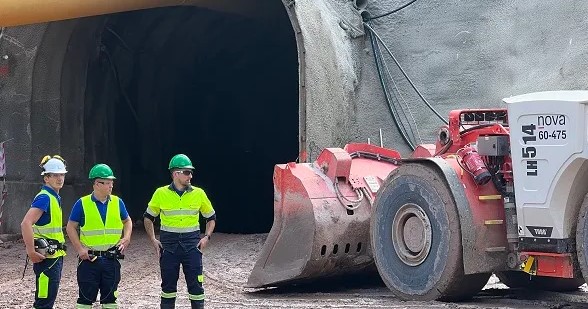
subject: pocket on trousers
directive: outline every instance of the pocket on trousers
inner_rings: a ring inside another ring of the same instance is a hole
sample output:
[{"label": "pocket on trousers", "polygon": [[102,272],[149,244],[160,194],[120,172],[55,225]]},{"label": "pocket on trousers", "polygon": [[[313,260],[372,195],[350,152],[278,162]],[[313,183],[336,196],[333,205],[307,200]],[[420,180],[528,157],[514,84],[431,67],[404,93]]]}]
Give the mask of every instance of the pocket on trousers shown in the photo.
[{"label": "pocket on trousers", "polygon": [[42,272],[39,276],[38,281],[38,287],[37,296],[38,298],[42,298],[44,299],[48,297],[49,283],[49,277],[47,276],[43,273]]}]

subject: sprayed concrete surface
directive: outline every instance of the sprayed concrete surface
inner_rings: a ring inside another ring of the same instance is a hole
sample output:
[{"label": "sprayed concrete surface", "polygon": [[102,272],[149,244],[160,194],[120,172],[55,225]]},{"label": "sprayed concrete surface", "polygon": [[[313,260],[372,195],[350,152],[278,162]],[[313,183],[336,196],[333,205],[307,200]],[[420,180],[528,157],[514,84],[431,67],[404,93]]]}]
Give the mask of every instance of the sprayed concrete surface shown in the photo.
[{"label": "sprayed concrete surface", "polygon": [[[510,290],[493,276],[483,291],[471,301],[464,303],[419,302],[407,302],[396,299],[378,279],[367,282],[352,282],[355,280],[332,281],[318,285],[309,285],[287,288],[260,290],[250,290],[243,287],[265,240],[266,234],[243,235],[227,234],[216,234],[210,246],[205,252],[205,287],[207,298],[207,308],[530,308],[588,308],[588,290],[584,284],[578,291],[570,293],[554,293]],[[159,308],[159,272],[156,257],[145,234],[140,226],[135,232],[126,258],[122,263],[123,278],[119,290],[119,308]],[[31,266],[27,269],[24,280],[21,280],[24,264],[24,247],[21,241],[0,244],[0,308],[30,308],[34,290],[34,277]],[[73,308],[77,297],[77,285],[75,279],[76,256],[71,250],[66,259],[56,308]],[[178,294],[177,308],[190,308],[184,281],[180,278]]]}]

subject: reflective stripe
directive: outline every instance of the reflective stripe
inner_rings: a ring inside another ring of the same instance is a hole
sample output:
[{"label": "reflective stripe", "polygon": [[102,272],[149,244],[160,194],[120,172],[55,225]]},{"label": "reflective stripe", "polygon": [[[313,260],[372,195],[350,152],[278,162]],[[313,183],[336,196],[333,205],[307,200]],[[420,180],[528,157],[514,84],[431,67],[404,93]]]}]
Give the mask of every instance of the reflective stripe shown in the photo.
[{"label": "reflective stripe", "polygon": [[41,299],[45,299],[49,296],[48,295],[49,277],[47,276],[43,273],[42,272],[39,276],[38,281],[38,288],[37,297]]},{"label": "reflective stripe", "polygon": [[85,217],[85,221],[84,225],[80,227],[80,240],[82,244],[92,250],[100,251],[104,251],[117,244],[122,237],[123,227],[123,223],[120,217],[120,199],[114,195],[110,195],[107,205],[105,220],[103,221],[102,216],[90,194],[81,198],[82,209]]},{"label": "reflective stripe", "polygon": [[168,298],[166,299],[172,298],[176,298],[176,292],[166,293],[162,291],[161,294],[161,298]]},{"label": "reflective stripe", "polygon": [[47,227],[33,226],[33,229],[34,233],[38,234],[47,233],[58,233],[63,231],[64,230],[60,227]]},{"label": "reflective stripe", "polygon": [[116,243],[112,244],[100,245],[97,245],[91,246],[91,249],[97,251],[106,251],[116,245]]},{"label": "reflective stripe", "polygon": [[171,232],[178,233],[186,233],[191,232],[200,231],[198,224],[197,226],[196,226],[181,228],[166,226],[162,225],[160,228],[161,231]]},{"label": "reflective stripe", "polygon": [[[38,226],[35,224],[32,226],[34,234],[33,237],[36,238],[54,239],[60,243],[64,243],[65,241],[63,230],[62,211],[59,200],[56,196],[44,189],[43,189],[35,196],[37,197],[41,195],[46,195],[49,199],[50,220],[47,224],[42,226]],[[65,252],[58,251],[56,254],[45,257],[52,258],[57,257],[65,255]]]},{"label": "reflective stripe", "polygon": [[192,300],[203,300],[205,299],[205,295],[203,294],[199,294],[195,295],[189,294],[189,299]]},{"label": "reflective stripe", "polygon": [[79,309],[92,309],[92,305],[78,304],[76,304],[76,308]]},{"label": "reflective stripe", "polygon": [[202,283],[203,281],[204,283],[204,275],[198,275],[198,282]]},{"label": "reflective stripe", "polygon": [[215,211],[211,211],[213,212],[206,213],[202,213],[203,217],[208,218],[212,217],[215,213]]},{"label": "reflective stripe", "polygon": [[82,232],[83,235],[86,236],[92,236],[111,235],[119,235],[122,233],[123,229],[105,229],[101,230],[92,230],[88,231],[88,230]]},{"label": "reflective stripe", "polygon": [[102,304],[102,308],[105,309],[117,309],[118,307],[119,306],[115,303],[111,303],[107,304]]},{"label": "reflective stripe", "polygon": [[198,215],[200,211],[196,210],[163,210],[162,208],[161,212],[166,216],[188,215]]},{"label": "reflective stripe", "polygon": [[155,217],[156,217],[160,214],[154,213],[156,212],[150,209],[152,208],[148,207],[147,208],[146,212],[151,215]]}]

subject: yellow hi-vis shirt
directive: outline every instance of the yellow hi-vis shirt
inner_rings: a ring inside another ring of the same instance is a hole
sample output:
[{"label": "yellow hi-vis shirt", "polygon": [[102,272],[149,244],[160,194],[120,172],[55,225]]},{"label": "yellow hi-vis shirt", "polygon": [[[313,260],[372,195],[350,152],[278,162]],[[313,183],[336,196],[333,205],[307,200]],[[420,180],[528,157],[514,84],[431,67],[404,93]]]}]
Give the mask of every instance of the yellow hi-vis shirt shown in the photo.
[{"label": "yellow hi-vis shirt", "polygon": [[110,200],[107,205],[106,218],[104,223],[95,202],[92,199],[92,195],[88,195],[81,198],[81,202],[84,215],[84,225],[80,227],[80,240],[82,244],[92,250],[101,251],[105,251],[114,246],[118,243],[122,236],[123,227],[123,223],[120,217],[119,198],[110,194]]},{"label": "yellow hi-vis shirt", "polygon": [[[50,202],[49,206],[50,210],[50,220],[48,224],[41,226],[33,225],[33,237],[36,239],[41,238],[57,240],[62,245],[65,241],[62,226],[62,210],[56,197],[48,191],[43,189],[36,196],[43,194],[48,195]],[[55,258],[66,255],[65,251],[61,250],[57,250],[55,254],[46,256],[46,258]]]},{"label": "yellow hi-vis shirt", "polygon": [[209,218],[215,214],[213,207],[205,192],[200,188],[191,186],[180,196],[170,184],[159,188],[155,191],[148,205],[146,212],[155,217],[160,216],[161,222],[161,231],[177,233],[184,233],[200,231],[199,224],[199,212],[206,218]]}]

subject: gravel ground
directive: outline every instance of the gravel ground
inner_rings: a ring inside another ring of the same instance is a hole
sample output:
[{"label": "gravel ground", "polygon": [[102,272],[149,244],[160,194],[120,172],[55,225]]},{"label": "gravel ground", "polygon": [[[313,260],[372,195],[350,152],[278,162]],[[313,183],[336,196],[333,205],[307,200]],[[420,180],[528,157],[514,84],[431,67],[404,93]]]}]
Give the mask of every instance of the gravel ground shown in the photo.
[{"label": "gravel ground", "polygon": [[[578,291],[570,293],[559,293],[511,290],[492,277],[482,292],[471,301],[466,303],[421,302],[405,302],[394,297],[378,279],[367,279],[351,283],[347,280],[332,281],[326,284],[262,290],[251,290],[243,288],[267,234],[241,235],[216,233],[204,255],[206,302],[206,308],[467,308],[588,308],[588,289],[585,284]],[[123,276],[119,289],[119,308],[158,308],[160,287],[159,269],[156,257],[142,228],[138,227],[134,231],[132,242],[122,263]],[[25,278],[21,279],[24,267],[24,245],[20,241],[0,243],[0,308],[31,308],[34,290],[34,275],[30,266],[26,271]],[[77,296],[77,286],[75,277],[76,257],[71,250],[66,259],[56,308],[74,308]],[[185,283],[181,277],[178,287],[177,308],[190,308]]]}]

